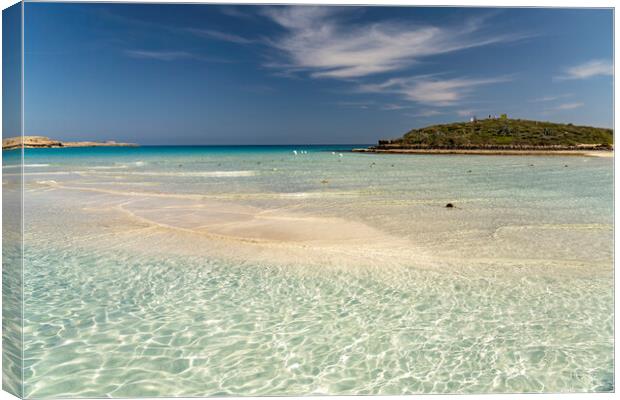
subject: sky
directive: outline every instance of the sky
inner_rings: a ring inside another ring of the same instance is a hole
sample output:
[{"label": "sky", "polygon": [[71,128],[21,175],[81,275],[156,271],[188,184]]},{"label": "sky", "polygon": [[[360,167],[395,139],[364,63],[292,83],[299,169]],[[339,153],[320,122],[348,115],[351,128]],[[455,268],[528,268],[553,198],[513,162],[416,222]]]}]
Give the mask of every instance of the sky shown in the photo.
[{"label": "sky", "polygon": [[135,142],[145,145],[186,144],[367,144],[382,138],[396,138],[413,128],[505,113],[510,117],[606,127],[613,126],[613,17],[611,9],[376,7],[253,6],[171,4],[37,3],[25,3],[24,106],[25,134],[48,136],[62,140],[111,140]]},{"label": "sky", "polygon": [[21,33],[22,29],[21,18],[21,4],[16,4],[4,10],[2,16],[2,58],[3,62],[2,69],[2,130],[3,138],[15,136],[19,136],[21,131],[21,109],[22,101],[21,94],[22,50]]}]

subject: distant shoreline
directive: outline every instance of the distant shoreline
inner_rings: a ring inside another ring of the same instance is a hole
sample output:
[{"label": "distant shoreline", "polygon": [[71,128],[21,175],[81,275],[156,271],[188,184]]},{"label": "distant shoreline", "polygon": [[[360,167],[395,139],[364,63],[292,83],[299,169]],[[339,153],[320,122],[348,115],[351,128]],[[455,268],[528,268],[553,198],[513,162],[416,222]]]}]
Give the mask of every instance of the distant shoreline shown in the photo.
[{"label": "distant shoreline", "polygon": [[65,142],[42,136],[20,136],[3,139],[2,142],[2,150],[10,150],[22,148],[64,148],[87,147],[138,147],[138,144],[130,143],[122,143],[114,141],[97,142],[93,141],[83,141]]},{"label": "distant shoreline", "polygon": [[530,155],[543,156],[570,156],[607,157],[613,157],[614,153],[613,150],[522,150],[481,149],[408,149],[402,148],[384,149],[374,148],[360,148],[351,150],[352,152],[363,153],[388,154],[428,154],[451,155],[511,155],[526,156]]}]

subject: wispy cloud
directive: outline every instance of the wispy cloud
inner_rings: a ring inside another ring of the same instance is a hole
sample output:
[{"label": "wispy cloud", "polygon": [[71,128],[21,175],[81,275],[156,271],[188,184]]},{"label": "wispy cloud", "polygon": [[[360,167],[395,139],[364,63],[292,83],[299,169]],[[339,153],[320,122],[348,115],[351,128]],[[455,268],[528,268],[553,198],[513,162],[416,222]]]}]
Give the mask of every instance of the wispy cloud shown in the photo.
[{"label": "wispy cloud", "polygon": [[132,58],[151,59],[163,61],[172,61],[182,59],[188,59],[197,58],[197,56],[191,53],[183,51],[159,51],[137,50],[125,50],[125,54]]},{"label": "wispy cloud", "polygon": [[417,118],[425,118],[440,115],[443,113],[437,110],[429,109],[427,110],[422,110],[416,113],[405,113],[404,115]]},{"label": "wispy cloud", "polygon": [[584,103],[580,102],[575,102],[571,103],[567,103],[561,104],[551,109],[552,110],[559,110],[557,111],[566,110],[570,110],[582,107],[583,105],[584,107]]},{"label": "wispy cloud", "polygon": [[547,108],[542,111],[541,113],[545,115],[552,114],[559,112],[573,110],[584,106],[585,104],[581,102],[574,102],[570,103],[566,103],[560,104],[556,106]]},{"label": "wispy cloud", "polygon": [[540,97],[530,100],[530,102],[549,102],[572,96],[574,94],[570,93],[566,93],[568,94],[555,95],[551,96],[544,96]]},{"label": "wispy cloud", "polygon": [[380,108],[383,110],[391,111],[395,110],[399,110],[411,108],[411,106],[403,105],[399,104],[387,103],[389,104],[385,104]]},{"label": "wispy cloud", "polygon": [[457,110],[456,113],[458,116],[465,117],[469,117],[474,116],[475,112],[479,110],[467,109],[463,109],[465,110]]},{"label": "wispy cloud", "polygon": [[609,76],[613,75],[613,66],[611,61],[607,60],[591,60],[591,61],[564,69],[565,73],[554,78],[558,80],[564,80],[585,79],[597,76]]},{"label": "wispy cloud", "polygon": [[263,13],[287,31],[284,35],[270,42],[272,46],[282,51],[287,57],[288,62],[278,66],[299,69],[310,72],[311,76],[348,79],[364,77],[373,74],[400,70],[412,65],[425,57],[453,52],[465,49],[521,39],[528,36],[523,34],[481,34],[485,18],[467,20],[459,26],[442,27],[427,25],[415,25],[392,21],[373,23],[353,26],[345,24],[341,16],[349,12],[346,8],[297,6],[293,7],[268,7]]},{"label": "wispy cloud", "polygon": [[399,78],[392,78],[382,83],[368,84],[360,84],[357,89],[362,92],[381,93],[395,93],[400,95],[407,100],[422,104],[437,106],[450,106],[455,104],[473,91],[478,86],[510,81],[512,77],[500,77],[473,79],[469,78],[439,79],[426,76],[421,77]]},{"label": "wispy cloud", "polygon": [[229,33],[215,30],[204,29],[188,28],[187,31],[195,35],[202,37],[223,41],[230,42],[238,44],[249,44],[254,43],[258,40],[246,38],[241,36]]},{"label": "wispy cloud", "polygon": [[139,59],[147,59],[168,62],[183,60],[193,60],[210,63],[230,63],[231,60],[215,57],[210,57],[199,54],[186,51],[148,50],[131,49],[122,51],[129,57]]},{"label": "wispy cloud", "polygon": [[353,108],[366,109],[370,108],[371,105],[374,105],[374,102],[370,101],[341,101],[336,103],[337,106],[347,108]]},{"label": "wispy cloud", "polygon": [[221,6],[219,9],[222,14],[235,18],[250,19],[254,18],[254,14],[247,13],[234,6]]}]

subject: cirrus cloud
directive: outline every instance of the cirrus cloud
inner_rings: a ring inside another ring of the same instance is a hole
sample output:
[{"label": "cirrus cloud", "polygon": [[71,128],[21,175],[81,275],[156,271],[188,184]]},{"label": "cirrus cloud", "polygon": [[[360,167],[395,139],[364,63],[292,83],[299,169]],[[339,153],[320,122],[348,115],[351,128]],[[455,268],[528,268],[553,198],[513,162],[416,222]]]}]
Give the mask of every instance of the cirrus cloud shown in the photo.
[{"label": "cirrus cloud", "polygon": [[574,110],[583,107],[585,104],[581,102],[573,102],[569,103],[563,103],[556,106],[550,107],[545,109],[540,113],[544,115],[554,114],[560,112]]},{"label": "cirrus cloud", "polygon": [[410,117],[419,118],[426,118],[439,115],[443,114],[440,111],[432,109],[426,109],[420,111],[416,113],[409,113],[403,114]]},{"label": "cirrus cloud", "polygon": [[561,104],[553,108],[552,110],[559,110],[557,111],[566,110],[572,110],[584,106],[584,103],[580,102],[576,102],[572,103],[567,103]]},{"label": "cirrus cloud", "polygon": [[398,78],[393,78],[381,83],[365,84],[358,85],[358,90],[362,92],[375,93],[393,93],[398,94],[407,100],[422,104],[436,106],[450,106],[455,104],[474,90],[478,86],[511,81],[511,77],[477,78],[479,79],[469,78],[437,79],[431,76],[419,76],[421,77]]},{"label": "cirrus cloud", "polygon": [[271,46],[281,51],[288,58],[286,63],[270,63],[269,65],[299,71],[308,71],[312,77],[350,79],[399,70],[409,67],[423,58],[491,44],[517,40],[529,36],[517,33],[509,34],[482,34],[484,18],[470,19],[458,26],[443,27],[419,24],[406,24],[396,21],[387,21],[354,25],[344,23],[342,16],[347,14],[350,9],[335,7],[294,6],[296,7],[269,7],[263,13],[286,31],[284,34],[268,42]]},{"label": "cirrus cloud", "polygon": [[566,80],[585,79],[597,76],[609,76],[613,75],[613,66],[611,61],[607,60],[592,60],[585,63],[566,68],[564,74],[556,77],[557,80]]},{"label": "cirrus cloud", "polygon": [[530,102],[540,103],[541,102],[550,102],[564,98],[573,96],[573,94],[571,93],[565,93],[567,94],[554,95],[544,96],[532,99]]},{"label": "cirrus cloud", "polygon": [[168,62],[182,60],[194,60],[213,63],[227,63],[231,61],[225,59],[214,57],[209,57],[187,51],[167,50],[152,50],[132,49],[124,50],[124,54],[129,57],[139,59],[147,59]]},{"label": "cirrus cloud", "polygon": [[197,57],[193,54],[185,51],[161,51],[139,50],[125,50],[125,54],[133,58],[152,59],[162,61],[172,61],[182,59],[189,59]]},{"label": "cirrus cloud", "polygon": [[462,110],[457,110],[456,113],[458,116],[465,117],[469,117],[474,116],[476,111],[478,111],[479,110],[468,109],[464,109]]},{"label": "cirrus cloud", "polygon": [[204,29],[188,28],[187,31],[197,36],[223,41],[239,44],[250,44],[256,42],[256,40],[247,38],[237,35],[216,30]]}]

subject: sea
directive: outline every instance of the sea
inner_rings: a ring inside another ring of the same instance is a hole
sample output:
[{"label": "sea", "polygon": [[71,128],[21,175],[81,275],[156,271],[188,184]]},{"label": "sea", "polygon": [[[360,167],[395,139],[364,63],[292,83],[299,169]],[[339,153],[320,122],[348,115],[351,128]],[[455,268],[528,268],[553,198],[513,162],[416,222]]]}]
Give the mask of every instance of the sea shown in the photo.
[{"label": "sea", "polygon": [[614,390],[613,257],[613,158],[564,156],[410,155],[353,153],[349,150],[365,145],[303,146],[167,146],[25,149],[22,187],[19,151],[4,151],[3,191],[23,191],[23,389],[26,397],[63,397],[343,395],[450,393],[610,392]]}]

